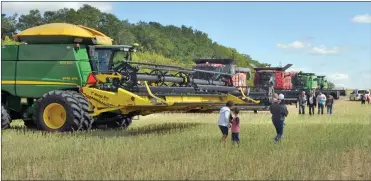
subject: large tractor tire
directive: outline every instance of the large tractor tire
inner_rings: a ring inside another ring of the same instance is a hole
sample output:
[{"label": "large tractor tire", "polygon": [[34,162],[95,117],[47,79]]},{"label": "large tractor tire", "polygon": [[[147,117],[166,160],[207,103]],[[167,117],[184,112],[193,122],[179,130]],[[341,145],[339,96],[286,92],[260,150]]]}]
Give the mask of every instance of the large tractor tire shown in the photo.
[{"label": "large tractor tire", "polygon": [[81,94],[77,92],[71,91],[70,91],[73,96],[77,99],[80,106],[80,108],[82,112],[82,125],[81,130],[87,131],[91,130],[94,120],[89,114],[89,104],[85,97]]},{"label": "large tractor tire", "polygon": [[1,129],[5,129],[9,128],[12,121],[12,120],[7,109],[2,105],[4,104],[1,104]]},{"label": "large tractor tire", "polygon": [[55,90],[44,94],[42,98],[38,100],[36,107],[36,116],[35,114],[36,119],[35,123],[37,124],[39,129],[45,130],[51,132],[55,132],[76,131],[80,130],[82,126],[82,112],[78,100],[74,97],[72,93],[68,91]]},{"label": "large tractor tire", "polygon": [[30,119],[26,119],[28,120],[23,120],[24,124],[25,127],[29,129],[37,129],[38,128],[37,124],[35,124],[34,120]]},{"label": "large tractor tire", "polygon": [[109,128],[121,128],[126,129],[131,125],[133,117],[131,116],[124,115],[120,115],[119,117],[112,122],[108,123],[107,126]]},{"label": "large tractor tire", "polygon": [[340,93],[341,92],[337,91],[333,93],[331,93],[331,94],[335,100],[338,100],[340,97]]}]

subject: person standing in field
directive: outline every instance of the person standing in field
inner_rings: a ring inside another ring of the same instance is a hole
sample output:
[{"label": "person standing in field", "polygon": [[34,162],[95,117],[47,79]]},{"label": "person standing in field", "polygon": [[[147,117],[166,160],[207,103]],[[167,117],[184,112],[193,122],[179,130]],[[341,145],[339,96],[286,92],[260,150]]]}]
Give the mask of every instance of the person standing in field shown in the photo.
[{"label": "person standing in field", "polygon": [[238,113],[239,115],[239,111],[237,108],[233,110],[234,116],[234,117],[231,122],[232,141],[232,145],[235,141],[238,145],[239,147],[240,143],[239,135],[240,131],[240,119]]},{"label": "person standing in field", "polygon": [[323,116],[324,107],[326,99],[326,96],[322,93],[320,92],[318,96],[317,95],[318,110],[318,114],[320,114],[320,112]]},{"label": "person standing in field", "polygon": [[332,114],[332,110],[334,102],[333,96],[331,95],[329,95],[329,97],[326,101],[326,105],[325,105],[327,108],[327,114]]},{"label": "person standing in field", "polygon": [[366,98],[366,96],[365,91],[361,96],[361,104],[365,104]]},{"label": "person standing in field", "polygon": [[285,119],[288,115],[288,111],[286,105],[280,103],[284,101],[284,96],[285,95],[281,94],[279,96],[278,102],[272,103],[272,104],[269,109],[270,109],[270,113],[272,114],[272,121],[274,126],[276,130],[277,135],[276,136],[273,143],[276,143],[281,140],[281,138],[283,134],[283,127]]},{"label": "person standing in field", "polygon": [[300,94],[298,98],[299,110],[299,114],[303,114],[304,116],[305,112],[305,107],[307,104],[307,98],[305,94],[305,91],[302,91],[301,96]]},{"label": "person standing in field", "polygon": [[309,108],[309,115],[313,115],[315,114],[314,109],[316,106],[316,99],[313,93],[314,92],[310,92],[309,98],[308,99],[307,104]]},{"label": "person standing in field", "polygon": [[224,147],[226,147],[226,138],[227,138],[230,125],[231,118],[233,118],[231,114],[231,108],[233,107],[233,103],[232,101],[228,101],[225,106],[221,108],[219,116],[218,125],[222,133],[222,136],[221,141]]}]

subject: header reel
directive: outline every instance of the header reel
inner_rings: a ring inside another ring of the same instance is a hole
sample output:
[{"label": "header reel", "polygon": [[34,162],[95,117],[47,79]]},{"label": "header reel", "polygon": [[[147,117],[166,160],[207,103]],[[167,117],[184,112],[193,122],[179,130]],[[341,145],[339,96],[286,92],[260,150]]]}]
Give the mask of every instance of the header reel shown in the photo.
[{"label": "header reel", "polygon": [[[153,92],[161,94],[194,94],[217,93],[228,93],[237,90],[237,89],[233,87],[232,80],[232,76],[228,74],[210,71],[198,70],[193,70],[175,66],[162,65],[149,63],[133,62],[126,61],[121,63],[112,70],[123,76],[122,79],[113,81],[113,85],[134,92],[141,93],[146,92],[145,86],[142,82],[147,81]],[[202,79],[197,79],[193,77],[196,72],[199,73],[205,73],[205,77]]]}]

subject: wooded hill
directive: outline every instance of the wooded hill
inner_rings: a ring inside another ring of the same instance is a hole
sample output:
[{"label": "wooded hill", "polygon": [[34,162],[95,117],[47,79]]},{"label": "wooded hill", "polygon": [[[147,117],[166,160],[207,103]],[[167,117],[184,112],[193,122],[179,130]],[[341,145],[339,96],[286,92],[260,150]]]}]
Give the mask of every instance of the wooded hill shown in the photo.
[{"label": "wooded hill", "polygon": [[108,36],[114,39],[114,44],[127,44],[138,43],[140,46],[139,52],[134,56],[135,61],[153,62],[163,64],[172,64],[189,67],[193,65],[192,59],[197,58],[229,58],[236,59],[236,65],[251,68],[251,65],[260,66],[268,65],[261,63],[256,60],[252,59],[249,55],[240,53],[236,49],[223,46],[211,40],[206,33],[196,30],[191,27],[182,26],[178,27],[172,25],[164,26],[156,22],[141,22],[133,24],[126,20],[121,20],[112,14],[102,12],[96,8],[89,5],[85,5],[77,10],[64,8],[56,11],[47,11],[41,14],[39,10],[32,10],[27,14],[18,16],[17,14],[11,15],[2,14],[2,38],[3,42],[10,42],[10,39],[5,40],[6,36],[10,37],[18,31],[21,31],[31,27],[49,23],[61,23],[61,22],[81,25],[96,29],[104,33]]}]

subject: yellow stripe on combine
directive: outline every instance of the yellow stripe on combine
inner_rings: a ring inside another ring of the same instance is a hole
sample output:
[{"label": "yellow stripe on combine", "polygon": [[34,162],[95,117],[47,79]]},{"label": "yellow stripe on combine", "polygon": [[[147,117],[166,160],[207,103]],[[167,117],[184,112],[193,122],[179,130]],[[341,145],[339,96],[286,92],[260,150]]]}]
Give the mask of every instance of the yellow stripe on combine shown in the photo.
[{"label": "yellow stripe on combine", "polygon": [[79,86],[75,83],[58,82],[44,81],[14,81],[4,80],[0,82],[3,84],[8,84],[25,85],[72,85]]}]

